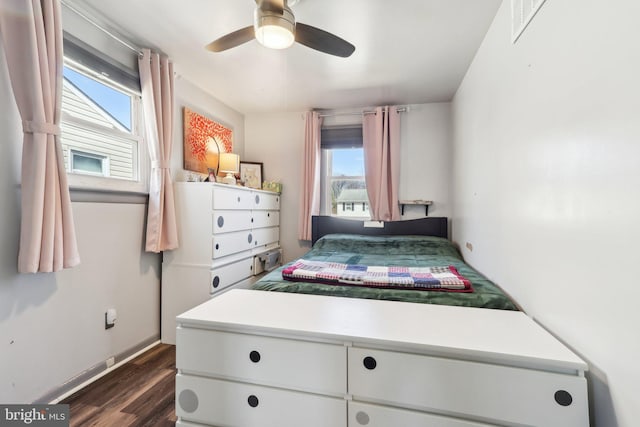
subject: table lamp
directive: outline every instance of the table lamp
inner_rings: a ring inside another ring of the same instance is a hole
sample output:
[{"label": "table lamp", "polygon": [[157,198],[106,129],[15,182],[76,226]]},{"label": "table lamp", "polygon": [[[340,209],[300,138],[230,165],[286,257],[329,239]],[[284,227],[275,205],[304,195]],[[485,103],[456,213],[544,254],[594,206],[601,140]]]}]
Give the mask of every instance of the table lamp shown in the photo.
[{"label": "table lamp", "polygon": [[239,172],[239,155],[232,153],[221,153],[220,156],[219,167],[219,171],[228,174],[222,178],[222,182],[226,184],[235,185],[236,181],[234,174]]}]

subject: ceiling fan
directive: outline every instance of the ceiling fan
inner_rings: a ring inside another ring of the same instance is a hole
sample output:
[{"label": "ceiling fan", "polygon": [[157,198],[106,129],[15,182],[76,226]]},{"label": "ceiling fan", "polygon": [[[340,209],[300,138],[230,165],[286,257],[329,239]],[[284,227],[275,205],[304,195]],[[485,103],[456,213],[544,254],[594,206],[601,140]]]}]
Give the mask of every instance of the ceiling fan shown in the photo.
[{"label": "ceiling fan", "polygon": [[[287,48],[296,42],[324,53],[341,57],[348,57],[356,50],[352,44],[337,36],[315,27],[301,23],[296,23],[295,18],[287,0],[255,0],[257,5],[254,15],[254,25],[243,28],[221,37],[207,45],[206,49],[215,52],[220,52],[238,46],[255,38],[264,46],[275,49],[282,49]],[[292,4],[298,1],[292,0]]]}]

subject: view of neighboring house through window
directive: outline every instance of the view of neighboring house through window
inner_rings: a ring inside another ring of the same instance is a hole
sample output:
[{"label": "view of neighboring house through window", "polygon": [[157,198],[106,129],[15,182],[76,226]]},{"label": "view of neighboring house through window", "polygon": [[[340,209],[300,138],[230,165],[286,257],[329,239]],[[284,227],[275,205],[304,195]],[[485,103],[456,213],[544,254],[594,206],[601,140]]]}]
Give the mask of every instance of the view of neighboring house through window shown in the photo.
[{"label": "view of neighboring house through window", "polygon": [[322,152],[321,197],[321,214],[362,218],[370,218],[369,205],[364,175],[364,155],[362,145],[362,135],[360,126],[352,127],[327,128],[322,130],[321,143]]},{"label": "view of neighboring house through window", "polygon": [[134,181],[138,180],[138,155],[140,143],[138,117],[140,106],[140,95],[119,86],[104,76],[73,64],[67,61],[63,70],[62,125],[61,139],[63,150],[65,165],[69,174],[83,174],[108,178]]}]

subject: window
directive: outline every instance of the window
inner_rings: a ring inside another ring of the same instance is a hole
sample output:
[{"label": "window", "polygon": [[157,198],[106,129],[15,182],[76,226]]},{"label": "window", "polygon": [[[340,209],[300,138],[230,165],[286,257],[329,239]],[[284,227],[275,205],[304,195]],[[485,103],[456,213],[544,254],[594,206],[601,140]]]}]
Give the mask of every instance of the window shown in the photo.
[{"label": "window", "polygon": [[120,191],[146,192],[148,184],[148,158],[141,134],[142,124],[142,106],[137,73],[117,65],[76,39],[65,33],[64,50],[61,138],[65,166],[68,173],[70,186],[74,188]]},{"label": "window", "polygon": [[69,161],[69,168],[72,173],[82,173],[100,176],[108,176],[109,168],[107,157],[88,153],[84,153],[73,150],[70,150]]},{"label": "window", "polygon": [[364,155],[362,145],[362,128],[359,126],[323,128],[321,138],[322,163],[321,186],[321,214],[362,218],[370,218],[369,209],[355,209],[356,204],[368,205],[368,199],[364,175]]}]

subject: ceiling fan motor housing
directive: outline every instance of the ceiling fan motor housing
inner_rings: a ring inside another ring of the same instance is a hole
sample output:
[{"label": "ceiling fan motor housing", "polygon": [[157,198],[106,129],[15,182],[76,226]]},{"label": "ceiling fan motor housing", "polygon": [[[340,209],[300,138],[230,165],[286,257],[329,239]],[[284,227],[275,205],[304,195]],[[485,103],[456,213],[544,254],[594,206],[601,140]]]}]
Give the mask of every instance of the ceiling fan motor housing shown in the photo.
[{"label": "ceiling fan motor housing", "polygon": [[257,7],[254,14],[254,24],[255,36],[258,41],[265,46],[275,49],[282,49],[287,48],[292,45],[295,40],[295,18],[290,8],[285,6],[282,14],[272,11]]}]

